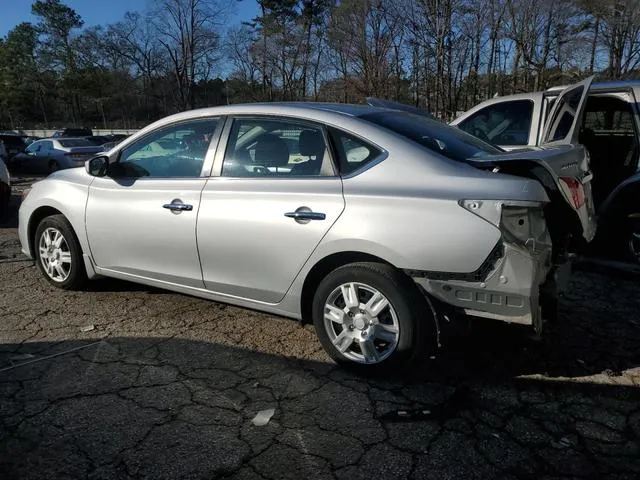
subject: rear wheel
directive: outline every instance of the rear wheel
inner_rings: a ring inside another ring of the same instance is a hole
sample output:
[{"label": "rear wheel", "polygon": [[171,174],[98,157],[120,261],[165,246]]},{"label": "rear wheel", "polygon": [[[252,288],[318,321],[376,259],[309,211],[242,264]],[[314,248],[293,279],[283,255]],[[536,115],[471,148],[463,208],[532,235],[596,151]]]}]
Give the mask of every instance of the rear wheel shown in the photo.
[{"label": "rear wheel", "polygon": [[52,215],[42,220],[36,230],[34,245],[36,262],[44,277],[52,284],[61,289],[74,290],[82,288],[88,282],[82,256],[82,250],[70,224],[63,215]]},{"label": "rear wheel", "polygon": [[313,321],[318,336],[327,353],[338,363],[367,371],[372,371],[409,363],[419,355],[435,336],[435,322],[425,301],[411,280],[389,265],[374,263],[352,263],[336,269],[321,281],[313,300]]}]

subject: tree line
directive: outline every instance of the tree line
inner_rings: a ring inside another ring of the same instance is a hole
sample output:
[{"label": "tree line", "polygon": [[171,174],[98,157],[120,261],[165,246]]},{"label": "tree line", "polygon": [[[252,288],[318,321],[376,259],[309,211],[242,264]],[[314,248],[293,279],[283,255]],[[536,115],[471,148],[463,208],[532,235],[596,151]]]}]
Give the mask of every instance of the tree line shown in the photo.
[{"label": "tree line", "polygon": [[491,96],[545,89],[554,85],[570,83],[594,73],[601,80],[640,78],[640,0],[256,0],[259,14],[249,22],[233,24],[233,2],[222,0],[157,0],[145,11],[127,12],[118,23],[85,28],[82,18],[61,0],[38,0],[31,5],[36,22],[18,24],[0,42],[0,128],[46,128],[63,126],[89,126],[101,128],[136,128],[174,112],[206,106],[257,101],[319,101],[360,102],[368,95],[423,107],[445,120]]}]

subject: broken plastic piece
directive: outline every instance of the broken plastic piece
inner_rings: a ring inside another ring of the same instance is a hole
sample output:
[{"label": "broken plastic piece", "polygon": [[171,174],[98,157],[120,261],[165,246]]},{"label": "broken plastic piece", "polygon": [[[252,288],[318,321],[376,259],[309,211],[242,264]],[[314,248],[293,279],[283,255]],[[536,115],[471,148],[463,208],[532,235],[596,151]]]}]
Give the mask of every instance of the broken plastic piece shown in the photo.
[{"label": "broken plastic piece", "polygon": [[80,330],[82,332],[87,332],[91,331],[95,329],[95,326],[92,324],[81,327]]},{"label": "broken plastic piece", "polygon": [[258,412],[252,420],[253,425],[259,427],[267,425],[271,418],[275,412],[275,408],[269,408],[271,409],[266,409]]}]

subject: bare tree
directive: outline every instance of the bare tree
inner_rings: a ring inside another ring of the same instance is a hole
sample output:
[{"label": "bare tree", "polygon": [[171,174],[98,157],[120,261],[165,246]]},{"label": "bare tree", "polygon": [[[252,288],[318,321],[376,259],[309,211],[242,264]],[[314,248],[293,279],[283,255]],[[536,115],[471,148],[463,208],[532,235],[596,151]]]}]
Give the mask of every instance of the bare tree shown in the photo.
[{"label": "bare tree", "polygon": [[219,31],[227,17],[229,6],[223,4],[217,0],[158,0],[154,5],[152,21],[155,28],[158,40],[163,47],[167,55],[167,60],[176,82],[176,107],[181,110],[195,107],[194,88],[198,79],[207,78],[211,68],[219,59],[220,36]]}]

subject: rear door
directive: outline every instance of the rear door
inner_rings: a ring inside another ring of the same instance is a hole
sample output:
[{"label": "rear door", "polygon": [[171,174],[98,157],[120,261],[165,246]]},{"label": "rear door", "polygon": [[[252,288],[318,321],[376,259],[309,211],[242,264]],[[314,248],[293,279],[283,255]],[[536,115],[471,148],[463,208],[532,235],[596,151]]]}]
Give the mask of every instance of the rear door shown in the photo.
[{"label": "rear door", "polygon": [[197,227],[197,241],[205,286],[209,290],[220,294],[269,303],[281,301],[300,270],[321,240],[343,211],[344,205],[342,182],[333,165],[324,127],[316,123],[279,116],[261,116],[257,117],[237,117],[228,120],[223,137],[227,139],[226,146],[221,143],[216,159],[213,175],[207,182],[202,194]]}]

